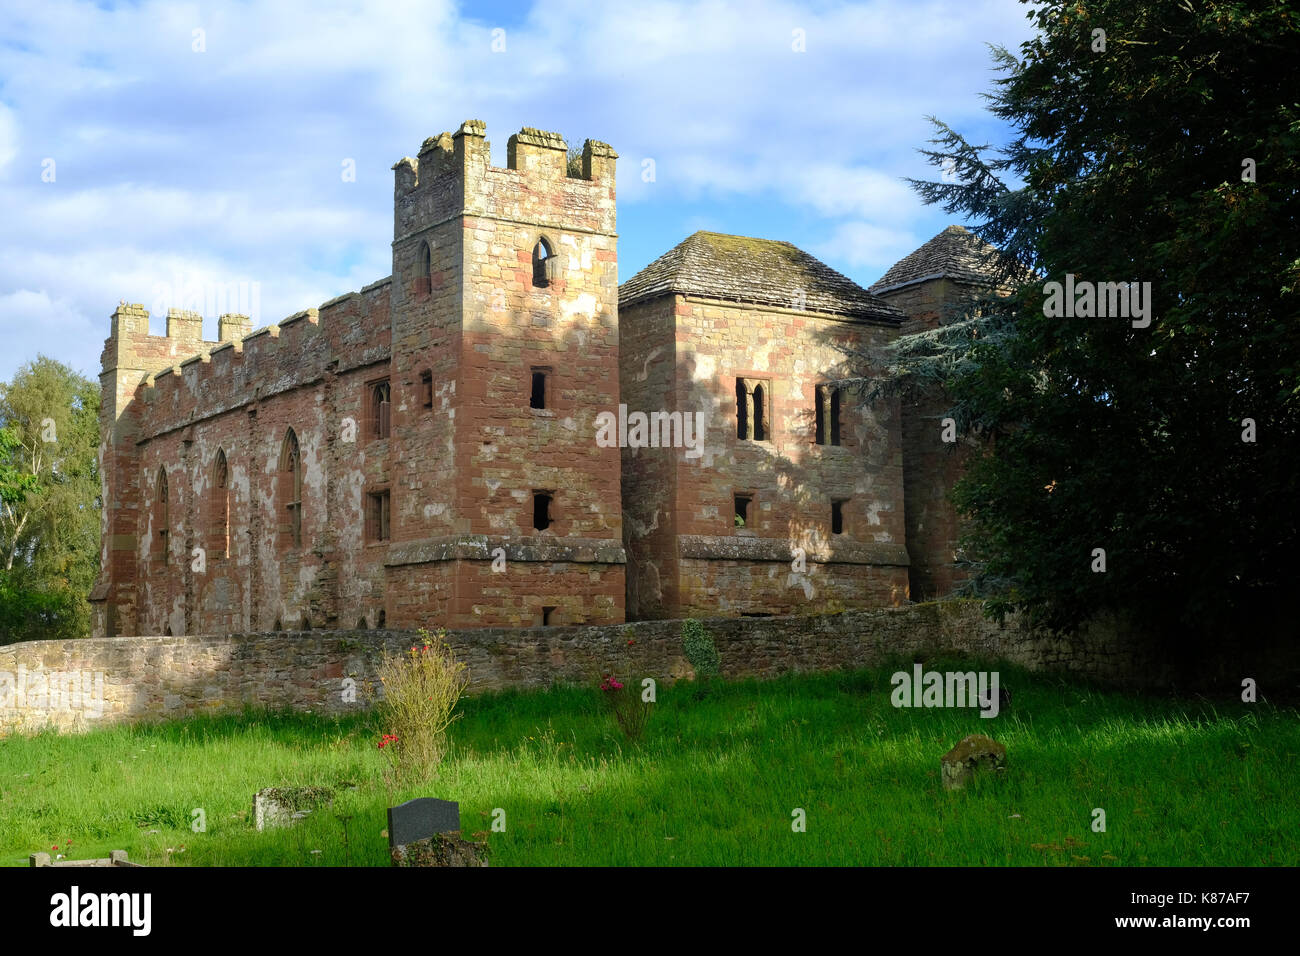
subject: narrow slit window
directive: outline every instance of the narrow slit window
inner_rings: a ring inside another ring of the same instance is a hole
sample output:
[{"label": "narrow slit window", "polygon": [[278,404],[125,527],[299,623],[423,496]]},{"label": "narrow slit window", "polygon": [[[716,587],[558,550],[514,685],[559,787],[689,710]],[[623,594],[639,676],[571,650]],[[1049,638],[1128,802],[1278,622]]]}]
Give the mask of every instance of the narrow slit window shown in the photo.
[{"label": "narrow slit window", "polygon": [[748,495],[734,495],[734,526],[737,528],[747,528],[750,518],[752,500],[752,496]]},{"label": "narrow slit window", "polygon": [[533,526],[535,530],[545,530],[549,528],[552,522],[552,496],[551,492],[535,491],[533,495]]},{"label": "narrow slit window", "polygon": [[815,443],[821,445],[826,444],[826,422],[828,410],[825,406],[824,398],[825,386],[815,386],[814,410],[815,418]]},{"label": "narrow slit window", "polygon": [[838,535],[844,533],[844,507],[845,501],[841,500],[834,500],[831,505],[831,528],[832,534]]},{"label": "narrow slit window", "polygon": [[391,399],[391,388],[388,380],[373,383],[370,387],[370,399],[371,437],[375,439],[384,439],[389,437],[390,433]]},{"label": "narrow slit window", "polygon": [[301,548],[302,514],[302,475],[300,449],[295,433],[291,427],[287,432],[282,446],[278,479],[278,497],[286,513],[284,522],[279,526],[279,534],[282,547],[292,546]]},{"label": "narrow slit window", "polygon": [[743,380],[738,378],[736,382],[737,426],[737,439],[745,439],[749,438],[749,396]]},{"label": "narrow slit window", "polygon": [[165,469],[160,469],[157,482],[156,499],[156,525],[160,551],[159,559],[165,566],[169,561],[169,494],[168,483]]},{"label": "narrow slit window", "polygon": [[761,385],[755,385],[753,392],[753,438],[757,441],[766,441],[768,428],[765,405],[766,399],[766,389]]},{"label": "narrow slit window", "polygon": [[431,250],[429,244],[424,242],[421,249],[420,272],[417,285],[417,292],[422,295],[430,295],[432,288],[432,263]]},{"label": "narrow slit window", "polygon": [[832,387],[830,399],[830,445],[837,446],[841,445],[840,423],[841,389]]},{"label": "narrow slit window", "polygon": [[544,606],[542,609],[542,626],[552,626],[554,623],[557,606]]},{"label": "narrow slit window", "polygon": [[532,369],[531,376],[530,409],[545,409],[547,405],[547,369]]},{"label": "narrow slit window", "polygon": [[434,404],[433,399],[433,379],[431,371],[426,371],[421,374],[421,400],[423,409],[432,409]]},{"label": "narrow slit window", "polygon": [[229,554],[229,470],[224,450],[218,449],[213,467],[210,497],[211,525],[208,550],[213,557],[223,558]]},{"label": "narrow slit window", "polygon": [[368,541],[373,542],[385,541],[390,539],[390,490],[377,491],[367,494],[366,529],[366,537]]}]

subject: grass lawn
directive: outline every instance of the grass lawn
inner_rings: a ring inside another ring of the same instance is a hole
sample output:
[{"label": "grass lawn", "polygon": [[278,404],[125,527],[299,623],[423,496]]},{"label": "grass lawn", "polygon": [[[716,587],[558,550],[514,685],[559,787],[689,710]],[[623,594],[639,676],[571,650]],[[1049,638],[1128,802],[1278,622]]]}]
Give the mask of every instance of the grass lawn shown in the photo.
[{"label": "grass lawn", "polygon": [[[387,865],[385,807],[418,795],[460,800],[464,835],[488,840],[492,865],[1296,865],[1300,860],[1300,811],[1295,798],[1300,731],[1296,710],[1269,705],[1135,697],[998,668],[1014,702],[994,720],[973,711],[892,708],[889,675],[911,661],[877,670],[719,684],[704,693],[692,682],[663,688],[643,742],[629,745],[593,689],[485,695],[465,701],[452,731],[453,749],[434,784],[388,791],[378,729],[365,714],[344,718],[288,713],[253,713],[60,736],[51,733],[0,740],[0,865],[26,865],[27,854],[72,841],[69,856],[82,859],[125,848],[133,861],[154,865]],[[986,733],[1008,746],[1008,773],[960,792],[942,791],[938,757],[968,733]],[[264,786],[340,786],[333,808],[320,810],[291,829],[255,832],[251,819],[252,795]],[[206,833],[191,832],[193,809],[205,811]],[[794,809],[806,810],[806,832],[791,831]],[[489,832],[496,808],[505,810],[505,832]],[[1105,810],[1105,832],[1093,832],[1094,807]],[[969,669],[955,661],[929,661],[928,669]]]}]

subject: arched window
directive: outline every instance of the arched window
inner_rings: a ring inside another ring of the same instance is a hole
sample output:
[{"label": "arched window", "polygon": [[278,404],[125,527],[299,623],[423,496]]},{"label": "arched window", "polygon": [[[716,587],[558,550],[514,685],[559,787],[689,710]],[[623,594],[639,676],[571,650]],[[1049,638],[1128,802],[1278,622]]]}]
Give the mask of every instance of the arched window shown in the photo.
[{"label": "arched window", "polygon": [[157,476],[154,520],[159,550],[157,557],[162,564],[167,564],[169,560],[169,493],[167,477],[165,468],[160,468]]},{"label": "arched window", "polygon": [[391,409],[391,389],[389,380],[385,379],[374,383],[369,386],[370,438],[375,439],[383,439],[390,437]]},{"label": "arched window", "polygon": [[294,430],[289,428],[283,441],[279,464],[277,498],[282,509],[279,535],[282,546],[301,547],[302,519],[302,471],[299,444]]},{"label": "arched window", "polygon": [[532,254],[533,276],[533,286],[538,287],[548,287],[554,271],[553,262],[553,251],[548,241],[544,238],[540,238],[534,248]]},{"label": "arched window", "polygon": [[228,466],[224,450],[218,449],[213,468],[210,492],[209,510],[211,518],[211,531],[208,549],[212,557],[223,558],[228,555],[229,545],[229,477]]},{"label": "arched window", "polygon": [[750,420],[749,409],[749,395],[743,379],[737,377],[735,390],[737,406],[737,436],[740,440],[749,438],[749,424]]},{"label": "arched window", "polygon": [[429,242],[424,242],[421,246],[419,269],[419,274],[417,282],[417,291],[421,294],[426,295],[430,293],[432,288],[432,257]]},{"label": "arched window", "polygon": [[753,440],[762,441],[767,440],[767,425],[765,413],[766,409],[765,402],[766,395],[763,385],[755,385],[753,391]]}]

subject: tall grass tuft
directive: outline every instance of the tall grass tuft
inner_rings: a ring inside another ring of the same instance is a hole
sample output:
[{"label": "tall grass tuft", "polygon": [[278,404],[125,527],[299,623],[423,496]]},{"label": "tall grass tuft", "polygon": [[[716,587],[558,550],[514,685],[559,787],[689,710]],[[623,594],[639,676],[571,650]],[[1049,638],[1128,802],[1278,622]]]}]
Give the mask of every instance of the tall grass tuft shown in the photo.
[{"label": "tall grass tuft", "polygon": [[384,689],[384,696],[377,709],[378,718],[385,733],[379,743],[396,777],[426,779],[435,773],[447,750],[447,728],[460,716],[454,712],[468,682],[467,666],[457,659],[445,640],[445,630],[440,628],[436,635],[430,635],[426,629],[420,629],[421,643],[402,654],[385,653],[379,667],[379,678]]}]

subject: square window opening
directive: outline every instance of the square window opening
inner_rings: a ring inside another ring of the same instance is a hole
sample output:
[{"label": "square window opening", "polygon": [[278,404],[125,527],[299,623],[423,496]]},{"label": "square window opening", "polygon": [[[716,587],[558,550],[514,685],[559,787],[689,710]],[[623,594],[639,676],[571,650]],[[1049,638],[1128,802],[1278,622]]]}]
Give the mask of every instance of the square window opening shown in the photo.
[{"label": "square window opening", "polygon": [[734,495],[734,526],[737,528],[746,528],[750,519],[751,507],[753,499],[751,495],[738,495]]},{"label": "square window opening", "polygon": [[535,530],[547,530],[552,522],[552,496],[551,492],[535,491],[533,495],[533,526]]}]

